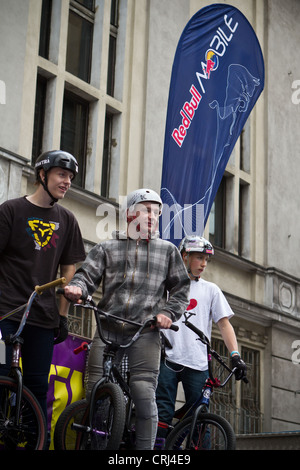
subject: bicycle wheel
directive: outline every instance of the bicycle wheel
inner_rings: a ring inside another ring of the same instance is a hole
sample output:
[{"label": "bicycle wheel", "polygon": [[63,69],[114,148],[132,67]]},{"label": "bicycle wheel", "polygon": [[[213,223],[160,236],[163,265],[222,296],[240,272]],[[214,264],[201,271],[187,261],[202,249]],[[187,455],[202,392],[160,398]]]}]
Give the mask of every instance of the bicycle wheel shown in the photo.
[{"label": "bicycle wheel", "polygon": [[168,436],[165,445],[165,449],[170,450],[183,449],[192,450],[235,450],[235,434],[230,424],[223,417],[210,413],[202,413],[199,414],[191,440],[190,447],[188,444],[193,417],[189,417],[178,423]]},{"label": "bicycle wheel", "polygon": [[68,406],[65,409],[61,414],[58,419],[55,427],[53,439],[54,445],[55,450],[76,450],[77,435],[77,431],[73,429],[73,424],[81,424],[85,412],[87,407],[87,400],[81,400],[72,403]]},{"label": "bicycle wheel", "polygon": [[9,450],[43,450],[45,447],[47,436],[46,422],[41,407],[34,396],[27,387],[23,386],[20,410],[20,418],[19,423],[15,423],[15,416],[16,410],[15,406],[16,398],[17,384],[12,378],[4,376],[0,378],[0,447]]},{"label": "bicycle wheel", "polygon": [[[125,419],[126,413],[125,408],[125,401],[122,389],[116,384],[110,382],[99,387],[96,393],[95,400],[95,404],[92,422],[92,429],[88,432],[82,432],[78,433],[77,445],[77,449],[88,450],[104,450],[106,449],[115,450],[119,449],[123,434],[125,423]],[[90,408],[88,405],[81,425],[89,425],[89,412]]]}]

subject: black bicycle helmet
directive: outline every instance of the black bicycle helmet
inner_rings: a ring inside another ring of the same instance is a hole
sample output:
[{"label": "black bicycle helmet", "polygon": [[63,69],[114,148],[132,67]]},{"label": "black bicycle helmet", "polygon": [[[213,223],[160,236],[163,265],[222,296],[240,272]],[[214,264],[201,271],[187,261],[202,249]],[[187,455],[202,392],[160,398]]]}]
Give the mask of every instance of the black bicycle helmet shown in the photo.
[{"label": "black bicycle helmet", "polygon": [[48,151],[41,154],[37,159],[35,164],[35,168],[37,179],[40,169],[44,169],[45,173],[54,167],[59,167],[67,169],[72,172],[73,172],[74,178],[78,172],[78,164],[74,156],[67,152],[60,150],[55,150],[51,151]]},{"label": "black bicycle helmet", "polygon": [[[41,183],[45,190],[49,195],[52,199],[51,205],[58,201],[52,195],[49,191],[47,185],[47,173],[51,168],[58,167],[66,169],[73,173],[74,179],[78,171],[78,165],[77,161],[74,156],[69,153],[65,151],[59,150],[53,150],[42,153],[37,159],[35,165],[36,178],[39,183]],[[45,182],[42,181],[39,173],[42,168],[45,172]]]}]

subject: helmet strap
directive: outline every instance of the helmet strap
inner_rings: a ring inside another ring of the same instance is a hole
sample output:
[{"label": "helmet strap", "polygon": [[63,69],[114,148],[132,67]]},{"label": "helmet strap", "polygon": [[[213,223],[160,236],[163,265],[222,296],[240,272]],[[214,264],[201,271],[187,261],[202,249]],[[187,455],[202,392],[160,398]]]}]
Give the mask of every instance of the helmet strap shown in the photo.
[{"label": "helmet strap", "polygon": [[47,193],[50,196],[51,200],[50,205],[52,206],[58,201],[50,192],[47,186],[47,174],[45,171],[45,182],[43,182],[40,176],[40,174],[38,174],[38,180],[42,186],[43,188]]},{"label": "helmet strap", "polygon": [[189,255],[189,253],[187,253],[187,271],[190,277],[197,282],[199,281],[200,277],[201,276],[195,276],[192,272],[190,268]]}]

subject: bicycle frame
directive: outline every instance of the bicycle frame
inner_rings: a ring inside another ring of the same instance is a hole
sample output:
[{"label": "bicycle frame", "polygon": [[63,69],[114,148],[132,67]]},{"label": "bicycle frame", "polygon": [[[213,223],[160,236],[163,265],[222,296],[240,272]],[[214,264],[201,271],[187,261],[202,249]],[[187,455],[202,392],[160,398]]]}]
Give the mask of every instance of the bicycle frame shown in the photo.
[{"label": "bicycle frame", "polygon": [[[185,320],[183,323],[190,329],[197,334],[200,341],[206,346],[208,363],[208,372],[209,376],[204,385],[200,397],[187,411],[181,419],[183,419],[189,416],[193,415],[191,428],[187,442],[187,448],[190,448],[191,444],[191,440],[195,429],[199,414],[207,412],[209,407],[210,399],[213,393],[214,388],[224,387],[232,377],[236,369],[235,368],[231,370],[219,355],[218,353],[211,348],[209,339],[205,336],[203,332],[190,322],[188,320],[185,311]],[[228,374],[224,381],[221,383],[219,379],[213,377],[212,366],[212,356],[221,364],[223,368],[227,370]]]},{"label": "bicycle frame", "polygon": [[[89,433],[92,432],[92,422],[95,409],[95,399],[97,391],[102,385],[108,382],[116,381],[130,401],[130,410],[132,407],[131,395],[130,388],[122,376],[117,366],[114,362],[116,354],[119,349],[125,349],[131,346],[139,337],[145,329],[152,325],[155,325],[155,318],[146,320],[143,324],[109,314],[97,308],[91,296],[88,296],[84,305],[80,304],[74,304],[83,308],[90,309],[94,311],[98,332],[101,339],[106,346],[104,350],[103,361],[103,373],[102,378],[97,381],[93,386],[89,402],[90,403],[88,425],[83,425],[74,423],[72,428],[77,431],[81,431]],[[134,326],[137,330],[133,334],[130,340],[123,344],[109,340],[104,336],[103,329],[101,322],[101,316],[109,320],[118,321]],[[127,418],[126,426],[130,420],[130,413],[129,411]],[[62,293],[59,289],[58,293]],[[175,325],[174,329],[178,329]],[[80,347],[76,349],[80,351]]]},{"label": "bicycle frame", "polygon": [[20,420],[20,409],[23,386],[23,378],[20,366],[21,350],[21,345],[23,344],[23,340],[20,336],[25,326],[33,303],[37,295],[41,295],[44,290],[66,283],[66,278],[60,278],[56,280],[41,286],[35,286],[35,290],[31,294],[26,304],[23,305],[15,309],[0,317],[0,322],[16,313],[24,308],[24,312],[20,324],[16,333],[8,336],[5,340],[5,345],[13,345],[13,351],[10,369],[9,376],[15,380],[17,384],[15,415],[15,421],[17,425]]}]

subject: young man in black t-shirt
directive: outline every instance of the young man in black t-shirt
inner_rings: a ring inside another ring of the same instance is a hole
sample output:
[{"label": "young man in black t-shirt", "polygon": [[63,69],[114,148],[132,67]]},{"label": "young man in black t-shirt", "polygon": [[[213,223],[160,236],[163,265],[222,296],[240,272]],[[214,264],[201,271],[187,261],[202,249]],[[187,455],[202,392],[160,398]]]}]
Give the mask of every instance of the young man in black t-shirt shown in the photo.
[{"label": "young man in black t-shirt", "polygon": [[[33,194],[4,202],[0,207],[0,316],[26,303],[34,287],[55,280],[59,268],[61,277],[63,275],[69,283],[75,272],[75,264],[86,257],[79,227],[74,215],[56,202],[64,197],[78,170],[76,159],[70,154],[59,150],[46,152],[38,158],[35,166],[37,182],[37,189]],[[47,402],[48,378],[52,357],[54,341],[59,342],[67,338],[67,316],[69,303],[62,295],[58,309],[54,289],[50,289],[37,298],[33,305],[23,332],[24,342],[22,349],[22,365],[25,384],[38,399],[47,420]],[[17,330],[23,311],[22,311],[0,322],[0,328],[3,339]],[[6,347],[6,364],[0,367],[0,375],[7,375],[11,361],[11,346]],[[60,335],[55,339],[58,330]]]}]

